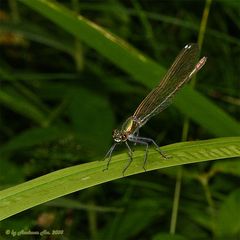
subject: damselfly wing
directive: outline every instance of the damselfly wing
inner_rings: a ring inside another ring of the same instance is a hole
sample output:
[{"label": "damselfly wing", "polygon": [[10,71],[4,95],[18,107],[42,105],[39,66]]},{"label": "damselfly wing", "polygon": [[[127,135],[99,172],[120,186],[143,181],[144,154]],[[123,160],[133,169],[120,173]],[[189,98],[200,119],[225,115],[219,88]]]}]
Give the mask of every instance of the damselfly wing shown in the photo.
[{"label": "damselfly wing", "polygon": [[109,166],[111,159],[113,151],[118,144],[125,143],[128,149],[129,161],[125,168],[123,170],[123,175],[127,169],[132,161],[133,152],[129,146],[128,142],[132,142],[135,144],[140,144],[145,146],[145,152],[143,168],[145,169],[147,158],[149,143],[155,144],[156,149],[165,159],[166,157],[161,151],[159,147],[153,139],[147,138],[139,136],[139,130],[149,119],[169,106],[173,98],[178,91],[202,68],[208,58],[204,57],[197,61],[199,53],[199,49],[197,43],[192,43],[186,45],[181,51],[176,58],[164,77],[160,82],[158,86],[155,88],[145,97],[136,110],[133,115],[126,120],[120,129],[114,129],[113,134],[114,143],[107,153],[104,159],[108,158],[108,161],[105,170],[107,170]]}]

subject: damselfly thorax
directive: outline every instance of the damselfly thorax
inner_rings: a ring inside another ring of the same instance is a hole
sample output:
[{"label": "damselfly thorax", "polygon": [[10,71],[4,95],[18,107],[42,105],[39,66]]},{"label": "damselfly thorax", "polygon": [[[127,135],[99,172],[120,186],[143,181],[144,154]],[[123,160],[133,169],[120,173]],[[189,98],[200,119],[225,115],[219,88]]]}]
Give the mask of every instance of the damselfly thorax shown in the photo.
[{"label": "damselfly thorax", "polygon": [[112,134],[113,139],[115,143],[112,146],[107,153],[104,159],[108,158],[108,161],[106,166],[107,167],[102,170],[107,170],[111,161],[112,153],[117,145],[122,143],[124,142],[128,149],[129,161],[128,163],[123,170],[123,175],[131,163],[132,162],[132,158],[133,152],[128,143],[129,142],[136,144],[144,145],[146,149],[145,150],[143,169],[146,171],[145,167],[147,159],[149,143],[151,143],[155,145],[157,151],[165,158],[168,158],[162,152],[159,147],[153,139],[142,137],[139,136],[139,129],[142,125],[141,121],[138,120],[135,116],[131,116],[125,121],[120,129],[115,129]]},{"label": "damselfly thorax", "polygon": [[145,152],[143,168],[145,169],[147,158],[149,143],[155,145],[157,151],[165,158],[166,157],[160,150],[158,145],[152,139],[139,136],[139,130],[149,119],[169,106],[173,98],[178,91],[203,67],[207,59],[208,58],[204,57],[197,61],[199,50],[198,45],[194,43],[185,46],[181,51],[157,87],[152,90],[144,99],[140,104],[132,116],[127,119],[124,123],[120,129],[115,129],[113,132],[113,137],[114,143],[105,156],[108,160],[106,167],[104,170],[108,169],[111,159],[113,151],[117,145],[124,142],[128,149],[129,161],[125,168],[123,170],[123,174],[131,163],[132,159],[133,152],[130,147],[128,143],[129,142],[136,144],[140,144],[145,146]]},{"label": "damselfly thorax", "polygon": [[113,132],[112,136],[114,141],[118,143],[127,141],[129,137],[130,136],[134,134],[139,129],[140,125],[140,124],[135,117],[131,116],[124,122],[121,128],[122,129],[115,129]]}]

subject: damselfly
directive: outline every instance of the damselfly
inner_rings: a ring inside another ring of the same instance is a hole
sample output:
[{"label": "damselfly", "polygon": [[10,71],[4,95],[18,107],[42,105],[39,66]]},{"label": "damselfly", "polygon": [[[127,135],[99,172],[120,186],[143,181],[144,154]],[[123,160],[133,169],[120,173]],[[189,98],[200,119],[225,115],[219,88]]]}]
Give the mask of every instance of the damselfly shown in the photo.
[{"label": "damselfly", "polygon": [[184,84],[188,82],[191,78],[194,75],[202,68],[208,58],[204,57],[197,61],[199,52],[198,44],[192,43],[185,46],[181,51],[162,80],[160,81],[159,85],[150,92],[140,104],[133,115],[126,120],[120,129],[115,129],[112,135],[115,142],[106,154],[105,159],[108,158],[108,161],[105,170],[107,170],[109,166],[111,159],[113,151],[118,144],[125,143],[128,149],[129,161],[125,168],[123,170],[123,175],[127,169],[132,162],[132,158],[133,152],[129,146],[128,141],[136,144],[140,144],[145,146],[145,152],[143,168],[146,170],[145,167],[147,159],[149,143],[152,143],[164,158],[167,158],[161,151],[159,147],[153,139],[147,138],[139,136],[139,129],[153,116],[162,111],[169,106],[174,96]]}]

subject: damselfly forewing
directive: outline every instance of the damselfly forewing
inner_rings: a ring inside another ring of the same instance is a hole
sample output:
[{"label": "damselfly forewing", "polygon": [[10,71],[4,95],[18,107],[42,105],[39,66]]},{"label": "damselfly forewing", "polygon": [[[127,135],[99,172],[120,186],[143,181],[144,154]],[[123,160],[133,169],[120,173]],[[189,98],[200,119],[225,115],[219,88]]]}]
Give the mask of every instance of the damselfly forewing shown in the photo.
[{"label": "damselfly forewing", "polygon": [[133,158],[132,159],[133,152],[129,146],[128,141],[136,144],[140,144],[145,146],[145,154],[144,158],[143,169],[146,170],[145,166],[147,161],[148,151],[149,144],[151,143],[155,146],[157,151],[165,158],[167,157],[161,152],[159,147],[153,139],[147,138],[139,136],[139,129],[153,116],[162,111],[170,105],[175,94],[202,68],[208,58],[202,57],[198,62],[199,49],[197,43],[192,43],[186,45],[181,51],[157,87],[152,90],[144,99],[140,104],[132,116],[131,116],[125,121],[120,129],[115,129],[112,135],[114,143],[107,153],[104,159],[108,158],[108,161],[105,170],[107,170],[109,166],[112,156],[113,151],[118,144],[125,143],[128,149],[129,161],[125,168],[123,170],[123,175],[131,163]]}]

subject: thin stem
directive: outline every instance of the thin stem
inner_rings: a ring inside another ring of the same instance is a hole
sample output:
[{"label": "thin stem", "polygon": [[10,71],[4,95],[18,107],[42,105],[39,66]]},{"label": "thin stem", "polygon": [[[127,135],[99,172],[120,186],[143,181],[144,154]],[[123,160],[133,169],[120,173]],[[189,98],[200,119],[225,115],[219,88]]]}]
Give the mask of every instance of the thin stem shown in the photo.
[{"label": "thin stem", "polygon": [[216,214],[215,205],[212,196],[211,191],[209,187],[209,176],[207,175],[203,175],[205,176],[201,176],[198,178],[203,187],[206,199],[210,209],[210,211],[212,222],[212,230],[213,234],[216,233],[216,224],[215,226],[216,218]]},{"label": "thin stem", "polygon": [[[182,167],[179,167],[177,175],[175,188],[173,204],[171,219],[170,226],[170,233],[175,235],[177,220],[179,203],[180,199],[181,188],[182,176]],[[198,37],[198,43],[200,51],[201,52],[202,47],[205,34],[209,14],[212,1],[213,0],[206,0],[201,21],[200,26]],[[185,118],[183,124],[182,137],[182,141],[186,141],[188,139],[189,127],[190,125],[189,118]],[[192,79],[191,84],[192,88],[194,88],[196,83],[196,74],[195,77]]]},{"label": "thin stem", "polygon": [[9,7],[11,11],[11,16],[14,23],[19,23],[20,21],[20,15],[18,9],[17,3],[16,0],[9,0],[8,5],[9,3]]},{"label": "thin stem", "polygon": [[[88,218],[89,226],[89,230],[91,238],[91,239],[95,240],[93,239],[97,239],[97,214],[95,210],[94,209],[90,209],[88,212]],[[89,203],[93,206],[95,206],[94,202],[92,201]]]},{"label": "thin stem", "polygon": [[143,26],[145,32],[144,36],[145,35],[148,42],[150,42],[150,45],[152,45],[154,52],[157,53],[157,44],[156,40],[154,36],[153,30],[145,11],[144,12],[138,0],[132,0],[133,5],[140,20]]},{"label": "thin stem", "polygon": [[[76,70],[80,72],[81,71],[82,71],[84,67],[83,54],[83,50],[82,45],[79,39],[75,38],[74,41],[75,48],[75,52],[73,53],[74,61],[75,59]],[[79,0],[72,0],[72,6],[76,14],[79,14],[80,10]]]},{"label": "thin stem", "polygon": [[[200,50],[199,53],[201,53],[201,51],[203,43],[206,30],[208,18],[212,1],[213,0],[206,0],[205,5],[203,12],[201,21],[200,26],[198,37],[198,45]],[[191,86],[194,88],[196,84],[196,75],[191,82]]]},{"label": "thin stem", "polygon": [[205,192],[206,197],[208,204],[209,204],[212,215],[214,215],[215,209],[215,205],[213,201],[211,192],[209,186],[208,182],[206,182],[208,183],[203,185]]},{"label": "thin stem", "polygon": [[182,167],[179,167],[177,174],[176,184],[175,187],[174,198],[172,211],[170,227],[170,234],[175,234],[177,221],[178,212],[179,204],[180,194],[181,190],[182,176]]},{"label": "thin stem", "polygon": [[58,106],[54,109],[52,111],[49,115],[48,118],[44,124],[44,126],[50,126],[62,113],[65,109],[68,103],[68,100],[65,96]]},{"label": "thin stem", "polygon": [[200,27],[198,38],[198,43],[200,48],[200,52],[201,50],[206,30],[207,23],[209,14],[212,1],[213,0],[206,0],[204,9],[201,22]]},{"label": "thin stem", "polygon": [[188,139],[189,125],[189,121],[185,121],[188,120],[186,117],[183,123],[182,135],[181,139],[182,141],[186,141]]}]

